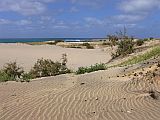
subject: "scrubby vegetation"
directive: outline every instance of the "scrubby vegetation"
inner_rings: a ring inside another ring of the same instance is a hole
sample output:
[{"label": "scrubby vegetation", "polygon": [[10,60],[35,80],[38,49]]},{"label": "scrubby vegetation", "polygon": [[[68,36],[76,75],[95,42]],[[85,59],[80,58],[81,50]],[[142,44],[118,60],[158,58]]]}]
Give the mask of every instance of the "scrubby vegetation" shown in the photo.
[{"label": "scrubby vegetation", "polygon": [[24,72],[23,68],[18,66],[16,62],[7,63],[4,67],[0,72],[0,82],[10,81],[14,81],[29,82],[31,78],[32,79],[40,77],[54,76],[57,75],[69,73],[72,71],[68,69],[66,65],[67,63],[67,56],[68,55],[64,54],[62,56],[61,62],[55,62],[49,59],[38,59],[36,63],[34,65],[32,69],[27,73]]},{"label": "scrubby vegetation", "polygon": [[29,81],[29,79],[24,79],[23,81],[23,75],[25,74],[23,68],[18,66],[16,62],[12,62],[5,64],[5,66],[3,68],[0,72],[0,82],[11,81],[22,81],[20,82],[25,81]]},{"label": "scrubby vegetation", "polygon": [[112,44],[111,44],[112,46],[111,47],[115,46],[116,44],[118,47],[118,48],[115,53],[112,53],[112,57],[113,59],[120,56],[124,56],[128,54],[130,54],[134,52],[134,43],[133,38],[128,36],[127,34],[126,36],[127,31],[126,33],[126,29],[125,26],[123,31],[120,30],[120,31],[115,34],[117,35],[108,35],[110,40]]},{"label": "scrubby vegetation", "polygon": [[14,80],[19,79],[24,72],[23,68],[18,66],[16,62],[10,62],[12,63],[7,63],[4,67],[3,69],[4,73],[5,73],[9,76],[13,78]]},{"label": "scrubby vegetation", "polygon": [[15,79],[13,78],[3,71],[1,69],[0,74],[0,82],[12,81],[11,80],[13,81]]},{"label": "scrubby vegetation", "polygon": [[130,54],[134,52],[134,44],[132,39],[128,38],[126,39],[120,40],[120,42],[118,42],[118,48],[115,54],[116,57],[120,56],[124,56],[128,54]]},{"label": "scrubby vegetation", "polygon": [[113,46],[117,45],[118,40],[118,36],[114,35],[108,35],[108,37],[110,42],[109,46],[110,45],[112,49],[113,47]]},{"label": "scrubby vegetation", "polygon": [[152,48],[152,50],[148,52],[143,54],[144,55],[139,55],[132,58],[120,64],[120,66],[129,65],[135,64],[149,59],[153,57],[155,57],[160,56],[160,46]]},{"label": "scrubby vegetation", "polygon": [[76,70],[76,74],[81,74],[88,73],[100,70],[105,70],[106,69],[106,65],[102,63],[100,64],[91,65],[90,67],[79,67],[77,71]]},{"label": "scrubby vegetation", "polygon": [[144,40],[138,40],[134,43],[138,46],[142,46],[144,44]]},{"label": "scrubby vegetation", "polygon": [[64,42],[64,40],[57,40],[54,42],[54,46],[55,45],[60,42]]},{"label": "scrubby vegetation", "polygon": [[31,45],[47,45],[45,44],[51,45],[55,45],[60,42],[64,42],[64,40],[54,40],[56,41],[52,41],[38,42],[26,42],[26,44]]},{"label": "scrubby vegetation", "polygon": [[29,73],[31,74],[31,76],[35,77],[33,78],[42,77],[53,76],[62,74],[69,73],[70,71],[64,64],[59,62],[55,62],[49,59],[45,59],[41,58],[43,59],[38,59],[34,66]]},{"label": "scrubby vegetation", "polygon": [[93,49],[95,48],[88,43],[84,43],[81,45],[86,46],[87,49]]}]

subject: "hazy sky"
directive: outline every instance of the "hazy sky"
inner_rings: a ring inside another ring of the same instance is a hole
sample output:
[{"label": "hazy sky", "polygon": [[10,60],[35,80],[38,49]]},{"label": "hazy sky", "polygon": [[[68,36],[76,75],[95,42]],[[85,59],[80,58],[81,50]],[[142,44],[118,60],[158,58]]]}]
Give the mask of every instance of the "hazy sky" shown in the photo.
[{"label": "hazy sky", "polygon": [[160,37],[160,0],[0,0],[0,38],[9,37],[104,37],[108,34],[113,33],[123,28],[124,24],[128,30],[128,34],[138,37]]}]

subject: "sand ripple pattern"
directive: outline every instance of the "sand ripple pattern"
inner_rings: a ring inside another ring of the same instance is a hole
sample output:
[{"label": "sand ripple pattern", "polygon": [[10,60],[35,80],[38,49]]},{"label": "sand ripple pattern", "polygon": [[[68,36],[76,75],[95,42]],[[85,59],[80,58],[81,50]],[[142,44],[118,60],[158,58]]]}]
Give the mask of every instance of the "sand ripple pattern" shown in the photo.
[{"label": "sand ripple pattern", "polygon": [[114,79],[111,79],[99,76],[82,75],[77,77],[74,76],[54,78],[43,80],[28,83],[28,85],[16,83],[14,83],[19,85],[10,84],[5,86],[6,85],[0,85],[0,89],[3,93],[7,87],[7,86],[13,88],[16,95],[10,95],[12,89],[8,95],[3,97],[6,99],[1,99],[0,114],[0,120],[160,120],[160,100],[155,100],[150,97],[147,93],[147,89],[141,89],[146,88],[146,84],[142,82],[135,84],[131,81],[122,81]]}]

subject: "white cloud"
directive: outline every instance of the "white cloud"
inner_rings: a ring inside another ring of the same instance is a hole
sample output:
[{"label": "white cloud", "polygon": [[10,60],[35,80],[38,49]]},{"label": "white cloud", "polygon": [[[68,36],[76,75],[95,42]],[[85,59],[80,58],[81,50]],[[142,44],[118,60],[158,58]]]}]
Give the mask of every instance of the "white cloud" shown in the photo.
[{"label": "white cloud", "polygon": [[46,21],[48,21],[52,19],[52,17],[50,16],[41,16],[41,20]]},{"label": "white cloud", "polygon": [[86,5],[87,6],[98,7],[104,5],[103,3],[107,0],[70,0],[72,4]]},{"label": "white cloud", "polygon": [[42,3],[35,0],[1,0],[0,3],[0,11],[10,11],[17,12],[24,15],[36,15],[42,13],[46,10],[46,6]]},{"label": "white cloud", "polygon": [[92,17],[87,17],[83,19],[89,24],[94,25],[98,24],[96,25],[102,25],[106,23],[104,22],[106,21],[102,20]]},{"label": "white cloud", "polygon": [[23,19],[25,20],[16,20],[16,21],[5,19],[0,19],[0,25],[4,25],[5,23],[5,25],[9,24],[16,25],[27,25],[32,24],[32,21],[28,20]]},{"label": "white cloud", "polygon": [[28,20],[18,20],[20,21],[16,21],[15,24],[20,25],[27,25],[32,24],[32,21]]},{"label": "white cloud", "polygon": [[50,16],[40,16],[40,18],[37,23],[42,24],[54,23],[55,22],[55,18],[54,18]]},{"label": "white cloud", "polygon": [[6,19],[0,19],[0,25],[8,24],[12,22]]},{"label": "white cloud", "polygon": [[115,16],[116,19],[120,20],[124,20],[124,22],[133,22],[145,19],[151,12],[160,8],[160,0],[123,0],[119,5],[120,9],[125,13],[123,13],[120,15]]},{"label": "white cloud", "polygon": [[120,28],[124,28],[124,26],[128,28],[133,28],[137,25],[135,24],[113,24],[113,28],[114,27],[118,28],[116,27]]},{"label": "white cloud", "polygon": [[70,27],[63,25],[56,25],[54,26],[53,27],[53,28],[58,29],[66,29]]},{"label": "white cloud", "polygon": [[79,10],[79,9],[75,7],[71,7],[70,12],[78,12]]},{"label": "white cloud", "polygon": [[125,12],[132,13],[145,13],[150,11],[150,10],[158,8],[160,5],[160,0],[126,0],[124,1],[120,4],[120,8]]},{"label": "white cloud", "polygon": [[114,21],[128,22],[134,22],[144,19],[145,16],[141,15],[129,14],[131,15],[127,14],[120,14],[122,15],[113,16]]}]

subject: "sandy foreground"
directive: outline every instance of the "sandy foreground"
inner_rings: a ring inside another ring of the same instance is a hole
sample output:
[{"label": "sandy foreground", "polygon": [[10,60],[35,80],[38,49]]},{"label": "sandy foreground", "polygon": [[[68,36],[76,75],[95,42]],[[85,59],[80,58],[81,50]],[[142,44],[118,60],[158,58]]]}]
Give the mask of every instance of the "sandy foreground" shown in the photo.
[{"label": "sandy foreground", "polygon": [[[0,83],[0,120],[160,120],[160,97],[159,92],[156,95],[157,99],[153,99],[149,91],[151,90],[160,91],[160,77],[157,77],[158,82],[151,83],[147,81],[143,81],[143,79],[133,80],[137,78],[137,75],[135,78],[135,73],[138,74],[143,67],[145,75],[149,70],[155,69],[159,69],[156,65],[159,58],[157,58],[147,62],[133,66],[125,67],[121,67],[111,68],[107,70],[81,75],[68,74],[52,77],[36,79],[28,83],[12,82]],[[84,55],[88,54],[88,56],[84,56],[84,58],[89,60],[89,55],[96,58],[97,56],[91,55],[96,53],[96,51],[103,56],[103,54],[107,55],[103,51],[95,50],[83,50],[67,49],[67,51],[61,48],[57,48],[62,52],[66,52],[72,54],[68,56],[77,55],[75,59],[79,58],[78,52]],[[32,58],[34,56],[30,48],[34,49],[38,55],[42,52],[52,52],[52,46],[37,46],[35,48],[31,46],[17,45],[20,47],[16,47],[13,45],[12,47],[8,47],[8,49],[19,49],[25,48],[26,51],[30,50]],[[99,60],[109,60],[108,57],[101,59],[99,55]],[[12,55],[14,52],[10,53],[11,51],[5,52]],[[46,47],[47,50],[42,50],[40,48],[43,48]],[[27,52],[22,55],[20,54],[21,58],[24,54],[27,55]],[[2,45],[4,50],[6,45]],[[91,63],[95,60],[90,59]],[[54,49],[52,53],[56,53]],[[78,60],[80,64],[82,60]],[[24,53],[20,50],[19,53]],[[52,57],[46,55],[46,57]],[[37,51],[41,50],[40,53]]]},{"label": "sandy foreground", "polygon": [[17,43],[15,44],[5,44],[1,43],[0,46],[0,57],[1,55],[0,62],[0,68],[2,68],[5,63],[16,61],[18,64],[24,67],[24,69],[29,70],[34,64],[37,60],[38,59],[43,58],[48,59],[52,59],[53,61],[57,61],[61,60],[62,56],[62,54],[66,53],[67,54],[68,62],[67,64],[69,68],[75,70],[79,67],[83,66],[87,66],[102,62],[102,63],[106,62],[111,59],[110,53],[102,51],[102,49],[83,49],[67,48],[63,48],[58,46],[50,45],[30,45]]}]

